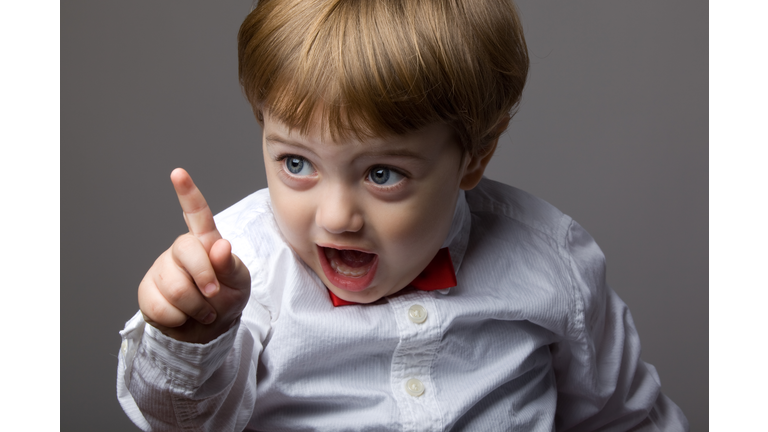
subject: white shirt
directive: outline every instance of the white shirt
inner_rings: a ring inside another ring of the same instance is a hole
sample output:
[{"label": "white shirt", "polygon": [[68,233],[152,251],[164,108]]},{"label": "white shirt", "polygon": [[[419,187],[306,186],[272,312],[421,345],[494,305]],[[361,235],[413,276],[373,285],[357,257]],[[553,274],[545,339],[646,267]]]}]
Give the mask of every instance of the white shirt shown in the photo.
[{"label": "white shirt", "polygon": [[455,288],[429,292],[408,289],[372,304],[334,307],[321,280],[291,251],[274,222],[267,190],[258,191],[216,216],[217,227],[252,273],[251,297],[238,326],[206,345],[175,341],[144,322],[139,312],[126,324],[119,356],[117,394],[126,413],[141,429],[159,431],[296,430],[513,431],[629,431],[688,431],[688,423],[680,409],[661,393],[657,370],[639,359],[640,343],[628,308],[605,283],[604,256],[590,235],[574,221],[544,201],[509,186],[483,179],[477,188],[461,194],[445,246],[449,247],[459,283]]}]

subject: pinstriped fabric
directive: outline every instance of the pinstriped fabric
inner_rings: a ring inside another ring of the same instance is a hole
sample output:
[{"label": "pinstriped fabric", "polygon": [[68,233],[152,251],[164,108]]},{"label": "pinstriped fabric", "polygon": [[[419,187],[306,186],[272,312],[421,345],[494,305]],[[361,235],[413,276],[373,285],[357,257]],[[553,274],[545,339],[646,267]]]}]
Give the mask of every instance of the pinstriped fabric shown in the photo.
[{"label": "pinstriped fabric", "polygon": [[[392,392],[397,403],[403,430],[432,432],[443,430],[441,409],[435,385],[437,378],[433,375],[439,344],[442,338],[441,318],[433,296],[426,292],[415,292],[407,296],[396,296],[389,299],[400,337],[392,357],[390,373],[390,381]],[[409,319],[409,309],[413,306],[422,306],[428,313],[426,320],[420,324]],[[417,379],[425,387],[423,395],[413,396],[404,390],[409,379]]]},{"label": "pinstriped fabric", "polygon": [[[210,344],[193,346],[169,340],[144,324],[139,314],[125,325],[118,374],[118,397],[126,412],[144,430],[222,431],[226,430],[413,431],[562,431],[687,430],[687,422],[681,411],[661,393],[657,371],[639,359],[640,343],[627,307],[605,283],[604,257],[592,238],[577,223],[547,203],[521,191],[484,179],[477,188],[461,196],[455,212],[453,225],[444,246],[449,246],[459,282],[455,288],[430,292],[406,290],[372,304],[334,308],[321,281],[286,245],[273,219],[266,190],[257,192],[216,217],[219,229],[252,273],[252,296],[239,325]],[[420,304],[428,317],[422,324],[409,318],[409,308]],[[416,379],[423,387],[405,388],[410,379]]]}]

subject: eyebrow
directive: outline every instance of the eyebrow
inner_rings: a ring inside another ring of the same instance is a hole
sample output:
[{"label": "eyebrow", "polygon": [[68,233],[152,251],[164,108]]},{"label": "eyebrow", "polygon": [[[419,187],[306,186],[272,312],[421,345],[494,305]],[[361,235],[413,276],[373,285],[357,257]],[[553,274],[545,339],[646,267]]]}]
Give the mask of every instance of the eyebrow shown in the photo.
[{"label": "eyebrow", "polygon": [[360,154],[360,158],[370,158],[390,156],[411,158],[421,160],[426,160],[428,159],[424,156],[406,148],[397,148],[395,149],[386,149],[367,152],[361,155]]},{"label": "eyebrow", "polygon": [[[407,148],[398,148],[396,149],[385,149],[366,152],[356,157],[355,160],[360,159],[384,157],[388,156],[393,157],[401,157],[415,159],[422,161],[428,160],[426,157]],[[275,134],[270,134],[265,137],[268,146],[272,143],[277,143],[306,150],[316,155],[316,154],[311,147],[303,143],[285,139]]]},{"label": "eyebrow", "polygon": [[302,149],[312,153],[312,154],[316,155],[316,153],[308,146],[302,143],[285,139],[277,135],[271,134],[265,137],[268,146],[273,143],[277,143],[285,145]]}]

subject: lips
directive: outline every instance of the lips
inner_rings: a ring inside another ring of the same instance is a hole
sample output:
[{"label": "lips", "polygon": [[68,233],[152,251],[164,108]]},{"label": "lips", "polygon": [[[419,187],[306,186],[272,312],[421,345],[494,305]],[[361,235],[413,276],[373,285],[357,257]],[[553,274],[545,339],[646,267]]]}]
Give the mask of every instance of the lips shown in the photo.
[{"label": "lips", "polygon": [[326,247],[318,246],[318,250],[319,260],[325,275],[332,284],[338,288],[349,291],[357,292],[366,289],[371,283],[375,275],[378,263],[378,255],[357,250]]}]

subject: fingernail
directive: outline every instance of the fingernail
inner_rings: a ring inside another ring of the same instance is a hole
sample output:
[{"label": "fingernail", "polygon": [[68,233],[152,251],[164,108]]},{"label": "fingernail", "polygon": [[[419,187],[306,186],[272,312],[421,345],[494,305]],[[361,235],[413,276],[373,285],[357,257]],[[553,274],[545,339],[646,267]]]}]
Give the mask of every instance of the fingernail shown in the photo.
[{"label": "fingernail", "polygon": [[213,322],[216,318],[216,314],[214,312],[210,312],[209,314],[205,316],[205,317],[202,321],[203,324],[209,324]]},{"label": "fingernail", "polygon": [[208,283],[203,289],[203,293],[207,295],[213,294],[215,291],[217,287],[216,286],[214,283]]}]

